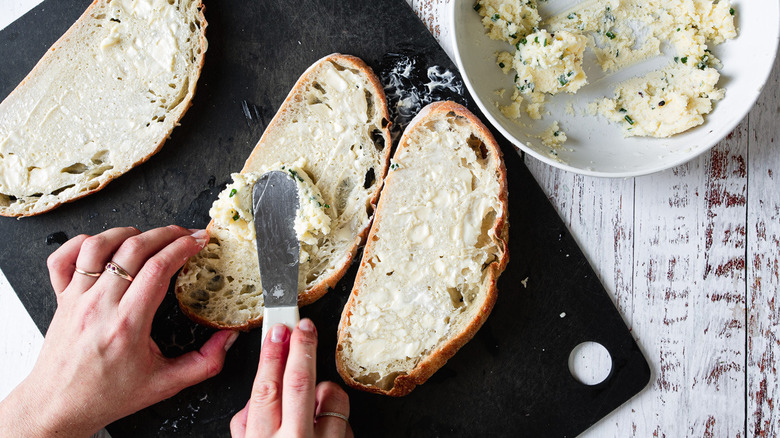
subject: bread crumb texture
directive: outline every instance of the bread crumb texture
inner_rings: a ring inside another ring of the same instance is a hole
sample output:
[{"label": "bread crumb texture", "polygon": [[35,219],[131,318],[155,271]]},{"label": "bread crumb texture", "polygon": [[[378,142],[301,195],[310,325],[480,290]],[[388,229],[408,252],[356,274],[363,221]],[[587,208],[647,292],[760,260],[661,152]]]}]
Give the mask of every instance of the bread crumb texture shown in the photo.
[{"label": "bread crumb texture", "polygon": [[37,214],[94,191],[149,157],[157,151],[188,107],[195,88],[206,48],[205,29],[200,0],[99,0],[93,4],[60,40],[56,42],[28,76],[0,105],[0,214],[14,216]]},{"label": "bread crumb texture", "polygon": [[[614,98],[606,98],[593,106],[594,111],[621,125],[626,136],[668,137],[702,124],[705,116],[713,109],[714,102],[723,98],[724,90],[718,88],[720,62],[708,48],[738,36],[734,21],[735,11],[727,0],[593,0],[582,2],[572,9],[544,20],[537,13],[535,0],[479,0],[475,5],[490,38],[507,41],[513,50],[497,53],[497,65],[507,74],[514,72],[516,89],[509,104],[499,107],[506,117],[519,118],[524,111],[532,119],[542,118],[546,96],[563,91],[574,93],[587,82],[582,66],[584,47],[592,51],[603,71],[613,72],[660,54],[661,43],[671,44],[677,56],[667,67],[616,85]],[[522,17],[522,26],[516,25],[517,17]]]},{"label": "bread crumb texture", "polygon": [[448,111],[442,115],[428,118],[408,128],[394,157],[379,206],[378,215],[368,242],[348,310],[341,319],[344,331],[340,336],[338,357],[356,382],[386,390],[391,389],[397,376],[408,374],[424,359],[450,341],[472,323],[488,297],[491,286],[490,265],[502,259],[503,244],[495,233],[496,221],[505,219],[502,195],[506,197],[499,172],[500,159],[494,151],[488,153],[481,135],[467,118]]},{"label": "bread crumb texture", "polygon": [[389,141],[386,105],[381,91],[372,82],[368,72],[336,55],[321,60],[310,68],[292,91],[254,150],[240,174],[233,174],[234,182],[220,195],[210,212],[213,219],[208,227],[211,239],[207,247],[188,261],[177,279],[176,292],[182,308],[198,321],[217,327],[250,328],[259,325],[263,312],[262,290],[251,209],[251,191],[254,181],[267,170],[282,169],[297,177],[301,206],[296,219],[296,231],[301,242],[301,255],[299,271],[299,304],[305,304],[316,299],[306,295],[317,289],[323,293],[343,273],[370,222],[374,201],[385,172]]}]

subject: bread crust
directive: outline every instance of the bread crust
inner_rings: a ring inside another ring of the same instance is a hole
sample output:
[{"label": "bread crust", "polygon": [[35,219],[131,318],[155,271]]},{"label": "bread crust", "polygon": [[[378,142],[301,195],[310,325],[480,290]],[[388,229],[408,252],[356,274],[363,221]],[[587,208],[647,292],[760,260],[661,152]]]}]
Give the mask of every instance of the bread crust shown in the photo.
[{"label": "bread crust", "polygon": [[407,133],[412,132],[417,125],[451,112],[458,116],[466,118],[483,141],[489,154],[493,156],[498,164],[496,170],[500,189],[499,200],[503,213],[497,216],[492,228],[499,250],[497,259],[488,266],[486,297],[475,316],[466,327],[457,334],[420,361],[411,372],[396,377],[390,390],[386,390],[356,381],[349,371],[341,354],[350,317],[360,291],[357,286],[366,271],[366,266],[372,255],[374,236],[382,226],[384,207],[383,202],[384,198],[380,197],[374,221],[368,236],[361,263],[353,289],[343,311],[339,325],[336,352],[336,366],[339,373],[347,384],[354,388],[373,393],[397,397],[406,395],[429,378],[439,369],[464,345],[473,337],[488,317],[497,299],[497,279],[504,270],[509,260],[508,243],[508,195],[505,166],[501,150],[488,128],[466,108],[459,104],[449,101],[432,103],[419,112],[409,124],[398,145],[397,153],[408,145]]},{"label": "bread crust", "polygon": [[[0,216],[11,217],[26,217],[35,216],[52,210],[66,203],[75,201],[101,190],[109,183],[135,167],[147,161],[161,149],[173,130],[192,104],[192,99],[195,93],[197,83],[205,61],[205,55],[208,45],[205,33],[208,25],[204,13],[205,7],[200,0],[194,0],[198,13],[198,19],[201,24],[198,37],[200,50],[194,63],[197,66],[194,73],[190,78],[188,92],[181,105],[171,115],[173,122],[170,128],[149,153],[130,165],[112,172],[106,172],[110,176],[105,179],[95,188],[80,193],[44,208],[40,208],[36,205],[30,212],[16,212],[6,207],[0,207]],[[6,99],[10,98],[41,70],[47,67],[48,61],[56,51],[66,46],[72,38],[86,25],[91,16],[92,11],[107,0],[94,0],[79,18],[48,50],[28,74],[9,95]]]},{"label": "bread crust", "polygon": [[[378,99],[382,117],[387,121],[386,125],[381,127],[381,133],[386,145],[382,153],[381,168],[375,171],[377,182],[376,187],[366,203],[366,207],[374,211],[388,170],[391,150],[390,119],[384,88],[371,68],[361,59],[352,55],[333,53],[322,58],[310,66],[299,78],[281,105],[279,110],[269,124],[245,163],[240,173],[245,173],[254,170],[263,153],[264,146],[269,135],[276,127],[284,122],[285,110],[294,100],[302,89],[310,81],[311,76],[322,63],[333,62],[362,72],[374,88],[374,96]],[[315,285],[299,293],[297,306],[304,306],[315,302],[337,284],[349,268],[360,246],[365,240],[373,219],[373,214],[364,227],[356,234],[343,262],[328,276],[320,279]],[[184,314],[199,324],[217,329],[227,329],[248,331],[262,325],[263,315],[240,324],[225,324],[207,319],[195,313],[179,300],[180,307]],[[206,227],[210,234],[215,226],[213,218]],[[177,299],[183,292],[177,285],[176,290]]]}]

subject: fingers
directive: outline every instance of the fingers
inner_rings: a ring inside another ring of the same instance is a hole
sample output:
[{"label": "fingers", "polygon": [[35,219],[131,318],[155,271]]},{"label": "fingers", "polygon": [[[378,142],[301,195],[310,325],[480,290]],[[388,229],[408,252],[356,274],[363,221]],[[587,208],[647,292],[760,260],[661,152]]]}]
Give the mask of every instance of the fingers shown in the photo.
[{"label": "fingers", "polygon": [[317,336],[315,327],[311,320],[302,318],[291,337],[289,358],[285,369],[283,382],[282,407],[284,415],[284,422],[283,426],[286,430],[295,435],[310,436],[313,431],[314,403],[315,402],[314,391],[316,379],[316,354]]},{"label": "fingers", "polygon": [[[348,417],[350,412],[348,395],[341,387],[332,382],[322,382],[316,386],[315,396],[317,409],[316,414],[318,415],[324,412],[332,412],[341,414]],[[340,418],[332,416],[315,416],[316,420],[314,427],[315,436],[326,437],[342,437],[346,436],[348,427],[348,422]]]},{"label": "fingers", "polygon": [[247,418],[249,407],[249,403],[247,403],[244,408],[234,415],[234,416],[231,420],[230,424],[231,438],[244,438],[246,435],[247,422]]},{"label": "fingers", "polygon": [[76,262],[80,249],[83,243],[89,236],[85,235],[79,235],[67,241],[59,248],[48,257],[47,262],[51,283],[56,294],[62,293],[71,281],[75,272]]},{"label": "fingers", "polygon": [[[146,261],[178,238],[192,234],[191,232],[181,227],[175,226],[169,226],[151,230],[126,239],[110,259],[122,268],[131,276],[137,276]],[[108,291],[113,291],[109,294],[116,302],[120,299],[129,286],[128,280],[116,275],[103,275],[98,281],[98,285]]]},{"label": "fingers", "polygon": [[223,366],[226,353],[238,337],[238,332],[227,330],[223,330],[213,334],[209,340],[197,351],[193,351],[172,359],[165,359],[165,364],[159,375],[160,380],[159,387],[163,389],[163,396],[167,398],[188,387],[214,376],[220,372]]},{"label": "fingers", "polygon": [[[94,236],[84,239],[79,251],[75,267],[86,272],[103,272],[105,265],[123,242],[130,237],[140,234],[140,231],[132,227],[111,229]],[[85,291],[91,287],[97,280],[97,278],[80,274],[73,277],[69,286],[80,293]]]},{"label": "fingers", "polygon": [[[120,306],[120,313],[133,318],[135,322],[150,329],[154,314],[159,306],[167,291],[171,278],[184,263],[202,249],[208,241],[208,235],[204,229],[190,235],[182,228],[179,237],[172,241],[168,241],[164,247],[145,262],[127,291],[121,299]],[[166,236],[167,240],[178,234],[174,233]],[[118,280],[127,281],[114,275]]]},{"label": "fingers", "polygon": [[270,329],[261,351],[257,375],[253,385],[248,408],[248,413],[245,423],[245,427],[255,432],[259,436],[271,436],[281,427],[282,417],[282,383],[285,372],[285,364],[288,360],[288,354],[290,347],[290,333],[288,328],[282,324],[277,324]]}]

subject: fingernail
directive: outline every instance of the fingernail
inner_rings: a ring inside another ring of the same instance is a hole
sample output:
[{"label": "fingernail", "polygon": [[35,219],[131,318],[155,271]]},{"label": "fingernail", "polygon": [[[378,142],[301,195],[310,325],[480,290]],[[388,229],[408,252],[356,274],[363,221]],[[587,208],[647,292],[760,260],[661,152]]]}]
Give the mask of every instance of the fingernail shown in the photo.
[{"label": "fingernail", "polygon": [[286,326],[282,324],[277,324],[272,327],[271,332],[270,338],[271,342],[276,343],[282,343],[286,341],[288,337],[288,330]]},{"label": "fingernail", "polygon": [[200,247],[204,247],[208,241],[209,240],[209,236],[207,231],[205,230],[199,230],[191,234],[191,238],[192,236],[196,241]]},{"label": "fingernail", "polygon": [[302,331],[315,333],[316,329],[313,323],[310,319],[306,318],[305,318],[300,321],[298,326]]},{"label": "fingernail", "polygon": [[227,351],[231,348],[237,339],[239,335],[239,333],[235,331],[228,336],[224,346],[224,350]]}]

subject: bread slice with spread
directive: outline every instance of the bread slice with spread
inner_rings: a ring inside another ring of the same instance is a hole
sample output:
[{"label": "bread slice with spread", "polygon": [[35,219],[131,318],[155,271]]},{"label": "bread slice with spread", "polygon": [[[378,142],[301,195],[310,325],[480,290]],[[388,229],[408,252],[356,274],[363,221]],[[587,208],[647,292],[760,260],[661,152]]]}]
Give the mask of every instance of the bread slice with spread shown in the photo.
[{"label": "bread slice with spread", "polygon": [[80,198],[103,188],[107,183],[148,159],[159,150],[190,105],[202,67],[206,48],[204,8],[200,0],[95,0],[74,25],[52,46],[23,81],[0,105],[0,216],[30,216],[48,211],[63,203]]},{"label": "bread slice with spread", "polygon": [[338,371],[350,387],[393,396],[403,396],[425,381],[462,347],[484,323],[496,300],[496,281],[508,262],[507,244],[508,222],[506,172],[499,147],[487,128],[463,106],[450,102],[430,104],[420,112],[405,130],[391,164],[354,286],[340,320],[336,358]]},{"label": "bread slice with spread", "polygon": [[360,58],[334,53],[318,61],[301,76],[262,136],[240,173],[233,175],[233,182],[222,192],[210,211],[212,219],[207,228],[211,238],[205,249],[187,262],[177,278],[175,289],[182,310],[195,321],[212,327],[247,330],[262,324],[263,299],[254,232],[251,192],[252,185],[262,173],[272,170],[282,170],[290,173],[298,182],[301,204],[295,224],[301,247],[298,305],[305,305],[318,299],[343,276],[369,228],[377,198],[387,170],[390,150],[389,117],[383,88],[370,68]]}]

